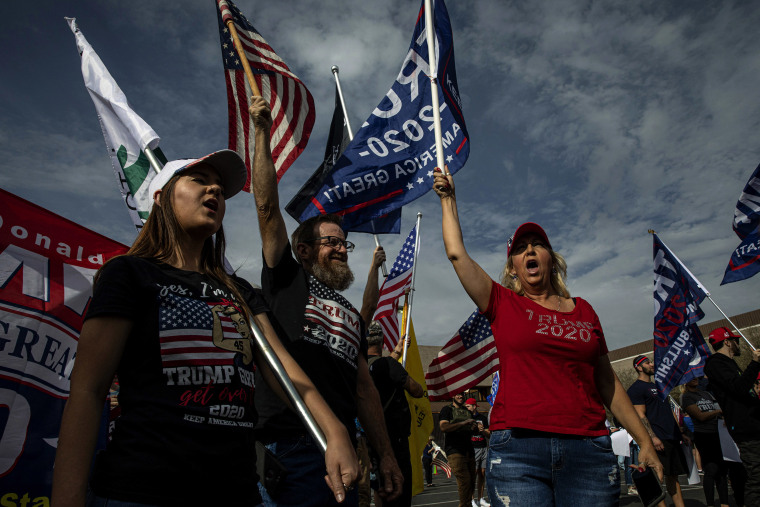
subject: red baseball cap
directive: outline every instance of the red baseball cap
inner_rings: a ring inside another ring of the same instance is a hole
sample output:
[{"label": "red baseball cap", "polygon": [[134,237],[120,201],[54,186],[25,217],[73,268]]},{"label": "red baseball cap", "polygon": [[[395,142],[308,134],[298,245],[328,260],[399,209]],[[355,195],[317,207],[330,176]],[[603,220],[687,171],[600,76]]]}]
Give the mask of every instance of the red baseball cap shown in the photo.
[{"label": "red baseball cap", "polygon": [[526,222],[519,226],[514,233],[508,240],[507,246],[508,244],[507,256],[509,256],[511,252],[512,246],[520,237],[528,233],[534,233],[540,236],[542,240],[544,240],[550,249],[551,245],[545,232],[541,226],[532,222]]},{"label": "red baseball cap", "polygon": [[736,338],[741,338],[741,336],[735,333],[727,327],[719,327],[710,332],[709,337],[709,341],[712,346],[714,346],[723,341],[727,339]]},{"label": "red baseball cap", "polygon": [[468,398],[465,402],[465,404],[477,405],[477,401],[473,398]]}]

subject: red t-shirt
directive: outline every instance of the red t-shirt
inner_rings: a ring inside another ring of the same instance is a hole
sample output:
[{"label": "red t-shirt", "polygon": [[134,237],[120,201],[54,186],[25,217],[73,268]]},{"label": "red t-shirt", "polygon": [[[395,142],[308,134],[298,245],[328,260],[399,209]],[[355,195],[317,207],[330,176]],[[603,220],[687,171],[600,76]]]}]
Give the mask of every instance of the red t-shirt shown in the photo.
[{"label": "red t-shirt", "polygon": [[489,305],[485,315],[491,323],[500,362],[500,384],[491,415],[491,430],[518,428],[585,436],[599,436],[607,434],[604,408],[594,380],[598,359],[608,353],[600,322],[592,307],[583,299],[575,297],[575,308],[570,312],[559,312],[548,309],[494,282],[492,286]]}]

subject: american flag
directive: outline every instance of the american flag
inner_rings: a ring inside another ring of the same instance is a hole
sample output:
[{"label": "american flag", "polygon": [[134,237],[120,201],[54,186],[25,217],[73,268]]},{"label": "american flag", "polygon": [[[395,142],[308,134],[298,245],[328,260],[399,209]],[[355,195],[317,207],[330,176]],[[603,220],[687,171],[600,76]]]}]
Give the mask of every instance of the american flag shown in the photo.
[{"label": "american flag", "polygon": [[439,352],[437,356],[431,363],[425,377],[428,390],[428,396],[431,401],[437,401],[449,399],[457,392],[461,392],[475,386],[479,382],[499,369],[498,356],[489,321],[476,309],[454,336]]},{"label": "american flag", "polygon": [[295,75],[230,0],[217,0],[220,35],[228,99],[229,137],[229,148],[239,153],[249,167],[249,175],[244,189],[250,192],[250,170],[253,165],[253,140],[254,126],[248,112],[250,91],[243,66],[226,23],[229,19],[233,21],[261,94],[270,106],[273,120],[270,146],[278,180],[305,148],[314,124],[315,110],[312,96],[300,79]]},{"label": "american flag", "polygon": [[[162,364],[167,367],[193,364],[212,365],[231,364],[236,352],[224,350],[215,346],[212,338],[213,322],[212,307],[221,303],[210,303],[169,294],[163,298],[159,312],[159,335]],[[230,317],[217,313],[221,321],[224,337],[238,340],[242,337],[236,330]]]},{"label": "american flag", "polygon": [[398,300],[411,285],[415,250],[417,243],[417,230],[415,225],[403,245],[394,263],[388,276],[383,283],[380,291],[378,305],[373,320],[377,320],[383,329],[384,341],[389,350],[393,350],[399,340],[399,327],[397,314],[398,308]]},{"label": "american flag", "polygon": [[437,457],[432,460],[432,464],[444,471],[447,476],[447,478],[451,478],[451,470],[450,466],[447,461],[444,461],[444,458]]}]

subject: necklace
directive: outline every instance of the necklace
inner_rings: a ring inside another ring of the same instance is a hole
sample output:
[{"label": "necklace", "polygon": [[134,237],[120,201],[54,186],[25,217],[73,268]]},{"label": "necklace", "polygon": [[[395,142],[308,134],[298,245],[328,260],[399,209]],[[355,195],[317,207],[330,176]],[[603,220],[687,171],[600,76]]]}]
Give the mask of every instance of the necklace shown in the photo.
[{"label": "necklace", "polygon": [[[559,312],[561,307],[562,301],[561,296],[560,298],[559,294],[555,294],[556,297],[558,302],[557,307],[555,311]],[[526,297],[532,301],[537,302],[535,303],[540,304],[538,301],[532,298],[526,293],[525,296]]]}]

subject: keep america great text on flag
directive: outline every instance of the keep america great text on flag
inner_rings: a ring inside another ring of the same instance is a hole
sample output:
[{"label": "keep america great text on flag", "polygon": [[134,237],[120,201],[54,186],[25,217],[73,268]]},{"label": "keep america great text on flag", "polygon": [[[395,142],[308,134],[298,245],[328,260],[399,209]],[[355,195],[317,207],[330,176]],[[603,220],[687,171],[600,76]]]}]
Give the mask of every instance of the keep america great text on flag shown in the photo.
[{"label": "keep america great text on flag", "polygon": [[[420,197],[432,188],[433,172],[436,162],[432,92],[428,75],[430,71],[423,1],[417,20],[411,43],[397,78],[386,95],[362,126],[306,209],[298,218],[299,222],[316,215],[328,213],[343,215],[345,227],[350,230],[353,226],[386,214]],[[452,30],[443,0],[434,0],[436,62],[444,154],[449,171],[453,174],[463,166],[469,154],[469,139],[461,109],[461,102],[456,79]]]}]

